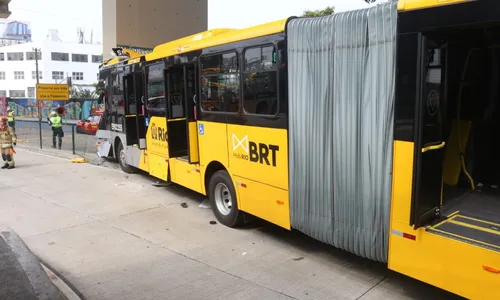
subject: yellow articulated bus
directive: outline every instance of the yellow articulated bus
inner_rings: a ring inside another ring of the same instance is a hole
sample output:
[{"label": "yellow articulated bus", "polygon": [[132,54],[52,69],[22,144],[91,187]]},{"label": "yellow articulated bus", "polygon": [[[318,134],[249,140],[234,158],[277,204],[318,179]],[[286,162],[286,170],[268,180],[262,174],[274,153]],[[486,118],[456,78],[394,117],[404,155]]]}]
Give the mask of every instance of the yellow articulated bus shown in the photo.
[{"label": "yellow articulated bus", "polygon": [[369,259],[387,263],[388,268],[467,298],[476,299],[500,299],[500,7],[495,0],[401,0],[381,4],[375,7],[318,18],[292,18],[241,30],[225,29],[211,30],[160,45],[145,55],[117,49],[117,57],[101,65],[100,76],[105,91],[101,100],[106,109],[100,123],[98,153],[102,156],[116,158],[125,172],[142,170],[163,181],[175,183],[208,196],[218,222],[231,227],[245,223],[247,215],[253,215],[290,230],[296,229],[316,239]]}]

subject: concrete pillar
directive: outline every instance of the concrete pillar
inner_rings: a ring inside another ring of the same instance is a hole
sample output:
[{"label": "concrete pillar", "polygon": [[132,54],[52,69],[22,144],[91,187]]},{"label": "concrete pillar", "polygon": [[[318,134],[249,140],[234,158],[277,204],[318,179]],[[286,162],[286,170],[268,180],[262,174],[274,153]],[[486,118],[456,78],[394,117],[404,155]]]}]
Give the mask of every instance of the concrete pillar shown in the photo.
[{"label": "concrete pillar", "polygon": [[9,10],[9,8],[8,3],[9,5],[10,0],[0,0],[0,19],[3,18],[7,18],[9,17],[11,13]]},{"label": "concrete pillar", "polygon": [[203,31],[207,30],[208,22],[208,0],[103,0],[103,33],[104,37],[103,46],[104,59],[108,59],[111,54],[111,48],[119,46],[126,46],[146,48],[154,48],[154,46],[179,38]]}]

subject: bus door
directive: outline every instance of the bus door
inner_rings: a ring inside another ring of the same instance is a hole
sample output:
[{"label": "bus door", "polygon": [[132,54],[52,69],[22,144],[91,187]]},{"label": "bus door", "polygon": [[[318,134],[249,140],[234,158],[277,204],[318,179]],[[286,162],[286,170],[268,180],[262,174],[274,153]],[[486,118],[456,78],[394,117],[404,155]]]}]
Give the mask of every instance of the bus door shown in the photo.
[{"label": "bus door", "polygon": [[197,114],[197,99],[198,81],[195,79],[198,78],[196,71],[197,70],[196,65],[193,64],[189,65],[184,65],[184,90],[186,91],[184,100],[186,109],[186,119],[187,135],[188,159],[190,164],[195,164],[199,163],[199,152],[198,135]]},{"label": "bus door", "polygon": [[445,102],[444,77],[446,69],[444,65],[446,54],[446,49],[419,33],[418,71],[418,81],[415,118],[415,151],[411,223],[414,229],[427,225],[440,216],[440,212],[442,201],[443,160],[445,151],[444,126]]},{"label": "bus door", "polygon": [[169,157],[174,158],[185,158],[191,163],[198,163],[198,155],[197,128],[195,117],[195,103],[196,85],[195,66],[191,64],[185,65],[172,67],[166,70],[167,114],[167,129],[168,137]]},{"label": "bus door", "polygon": [[124,84],[125,106],[126,122],[125,126],[127,141],[127,146],[136,145],[141,149],[146,149],[146,138],[145,117],[142,108],[142,101],[144,94],[144,89],[143,74],[140,72],[136,72],[124,76]]}]

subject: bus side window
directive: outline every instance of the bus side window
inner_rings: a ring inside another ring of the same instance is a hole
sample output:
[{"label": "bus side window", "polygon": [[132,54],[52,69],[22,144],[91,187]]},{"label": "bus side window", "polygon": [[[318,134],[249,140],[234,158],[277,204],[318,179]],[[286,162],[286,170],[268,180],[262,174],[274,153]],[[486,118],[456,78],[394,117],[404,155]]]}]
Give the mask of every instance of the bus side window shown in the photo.
[{"label": "bus side window", "polygon": [[201,107],[203,111],[239,112],[240,106],[240,78],[238,62],[238,55],[234,52],[219,54],[201,57],[201,74],[200,83],[202,95],[200,101]]},{"label": "bus side window", "polygon": [[148,67],[147,86],[147,101],[146,105],[148,109],[159,110],[166,110],[166,100],[164,88],[164,67],[163,63],[158,63]]},{"label": "bus side window", "polygon": [[112,75],[112,93],[111,100],[113,108],[113,110],[122,109],[124,108],[124,104],[123,83],[123,69],[116,69],[116,70]]},{"label": "bus side window", "polygon": [[243,70],[243,105],[245,112],[250,114],[275,115],[278,110],[278,81],[277,62],[276,57],[277,53],[273,44],[259,47],[246,49],[244,53],[244,60],[245,64]]}]

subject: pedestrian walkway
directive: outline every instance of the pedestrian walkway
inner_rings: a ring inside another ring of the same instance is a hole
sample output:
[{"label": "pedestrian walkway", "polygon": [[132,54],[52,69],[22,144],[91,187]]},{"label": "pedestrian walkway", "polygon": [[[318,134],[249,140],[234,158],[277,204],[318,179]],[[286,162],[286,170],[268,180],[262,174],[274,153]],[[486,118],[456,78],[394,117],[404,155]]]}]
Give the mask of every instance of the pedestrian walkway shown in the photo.
[{"label": "pedestrian walkway", "polygon": [[0,171],[0,220],[15,229],[36,255],[67,279],[86,299],[113,300],[181,299],[186,300],[302,299],[306,300],[357,299],[361,300],[380,299],[394,300],[427,299],[456,299],[446,293],[406,277],[387,271],[386,266],[354,256],[312,240],[303,235],[258,222],[241,229],[231,229],[216,223],[211,210],[200,206],[205,197],[175,186],[158,188],[151,185],[153,180],[141,174],[129,175],[113,169],[84,164],[71,164],[68,159],[60,159],[18,149],[16,170]]}]

